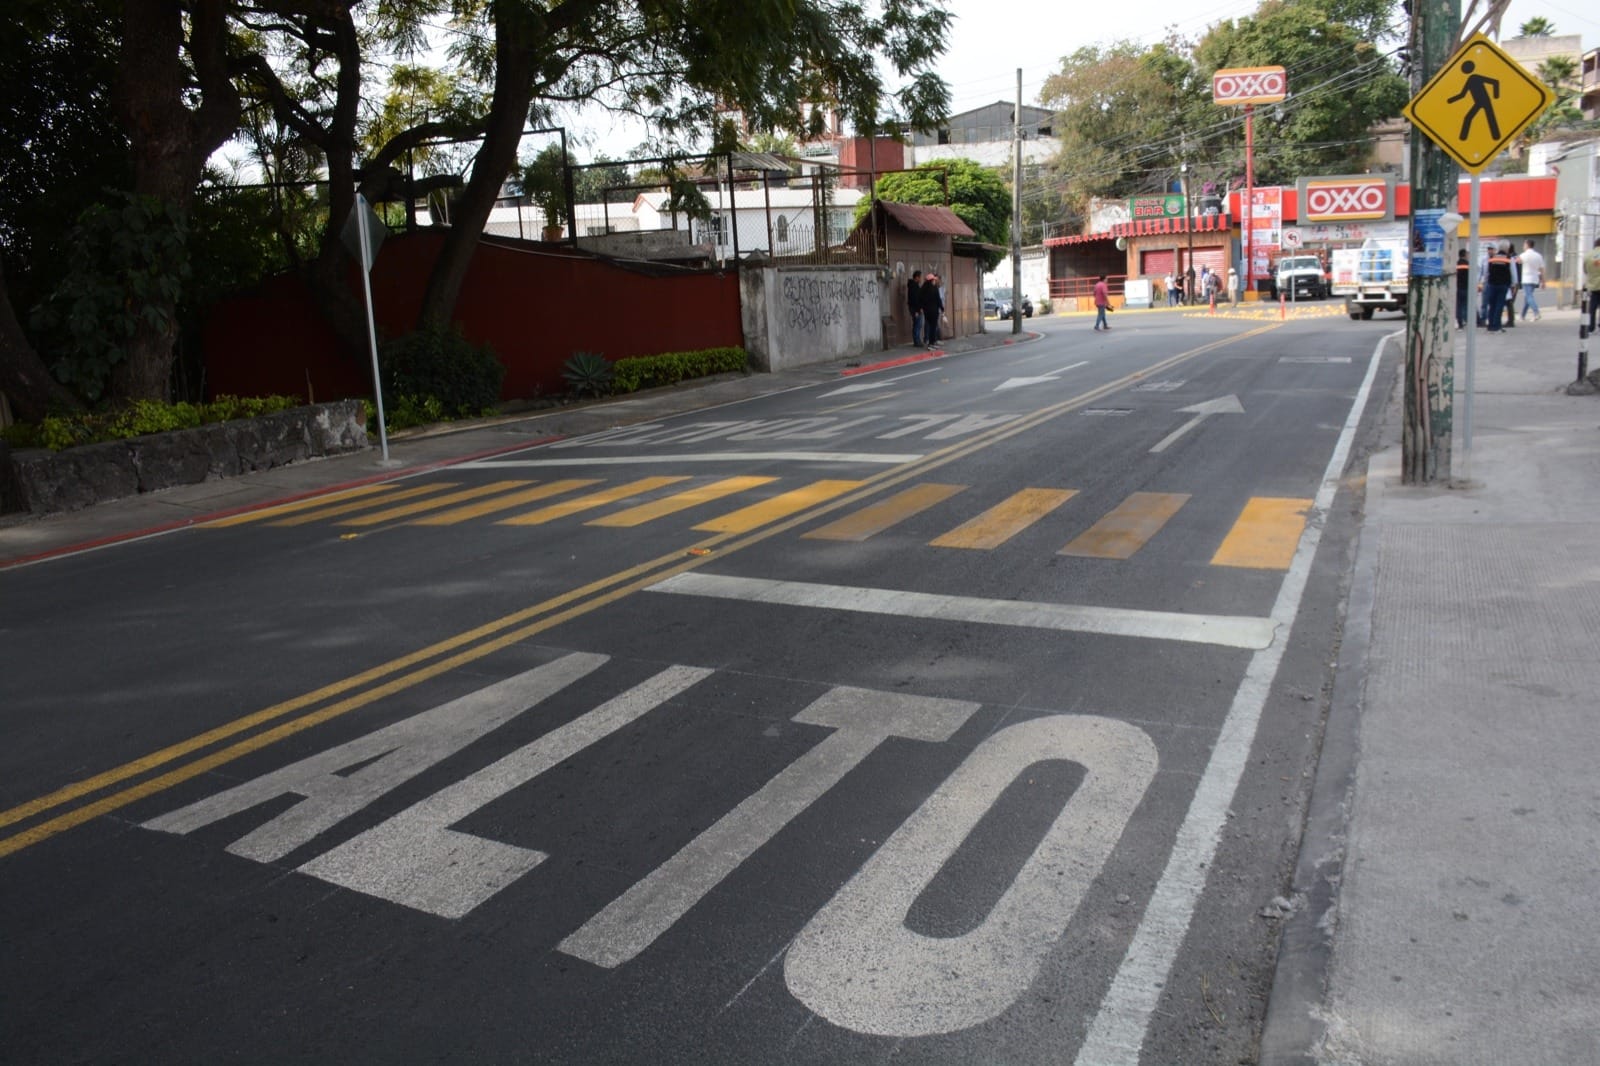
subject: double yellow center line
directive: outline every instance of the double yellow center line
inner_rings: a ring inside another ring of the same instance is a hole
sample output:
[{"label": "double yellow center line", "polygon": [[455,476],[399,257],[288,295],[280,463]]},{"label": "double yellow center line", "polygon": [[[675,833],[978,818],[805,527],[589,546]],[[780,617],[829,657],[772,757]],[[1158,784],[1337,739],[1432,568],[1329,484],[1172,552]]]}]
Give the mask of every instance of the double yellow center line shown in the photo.
[{"label": "double yellow center line", "polygon": [[1195,357],[1279,327],[1274,323],[1176,354],[1153,365],[860,482],[828,482],[828,492],[812,490],[809,496],[790,494],[695,528],[716,533],[698,543],[615,573],[307,693],[259,710],[124,764],[0,812],[0,829],[24,823],[74,802],[129,782],[200,752],[207,754],[28,826],[0,840],[0,857],[10,855],[72,828],[198,776],[283,739],[499,651],[675,575],[699,567],[716,555],[737,551],[851,505],[1009,439]]}]

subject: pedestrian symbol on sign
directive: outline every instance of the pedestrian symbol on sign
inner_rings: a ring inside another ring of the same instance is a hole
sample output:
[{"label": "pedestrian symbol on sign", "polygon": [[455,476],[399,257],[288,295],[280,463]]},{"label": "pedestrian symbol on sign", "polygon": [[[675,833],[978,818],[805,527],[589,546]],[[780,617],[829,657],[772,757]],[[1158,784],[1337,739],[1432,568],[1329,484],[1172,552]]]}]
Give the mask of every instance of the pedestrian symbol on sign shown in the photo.
[{"label": "pedestrian symbol on sign", "polygon": [[1471,173],[1481,173],[1515,137],[1524,131],[1553,102],[1554,94],[1535,76],[1481,34],[1474,35],[1447,60],[1403,110],[1409,120]]},{"label": "pedestrian symbol on sign", "polygon": [[1463,120],[1459,139],[1464,143],[1468,140],[1473,121],[1480,111],[1484,113],[1487,122],[1490,137],[1496,140],[1500,138],[1499,126],[1495,116],[1491,95],[1498,99],[1500,87],[1499,80],[1475,73],[1475,65],[1471,60],[1461,63],[1461,72],[1468,75],[1461,91],[1449,98],[1448,103],[1454,103],[1466,97],[1471,96],[1472,104]]}]

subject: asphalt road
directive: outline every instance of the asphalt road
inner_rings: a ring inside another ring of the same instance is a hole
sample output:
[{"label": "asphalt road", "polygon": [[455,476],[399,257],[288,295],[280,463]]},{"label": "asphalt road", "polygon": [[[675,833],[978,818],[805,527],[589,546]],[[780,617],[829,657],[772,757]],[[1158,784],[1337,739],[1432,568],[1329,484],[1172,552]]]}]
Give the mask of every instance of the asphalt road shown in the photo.
[{"label": "asphalt road", "polygon": [[1030,320],[1038,340],[837,381],[506,455],[0,574],[0,1042],[8,1062],[1042,1063],[1252,1062],[1275,952],[1274,898],[1285,890],[1319,738],[1360,494],[1339,479],[1394,369],[1371,365],[1386,323],[1169,314],[1119,317],[1106,335],[1081,318]]}]

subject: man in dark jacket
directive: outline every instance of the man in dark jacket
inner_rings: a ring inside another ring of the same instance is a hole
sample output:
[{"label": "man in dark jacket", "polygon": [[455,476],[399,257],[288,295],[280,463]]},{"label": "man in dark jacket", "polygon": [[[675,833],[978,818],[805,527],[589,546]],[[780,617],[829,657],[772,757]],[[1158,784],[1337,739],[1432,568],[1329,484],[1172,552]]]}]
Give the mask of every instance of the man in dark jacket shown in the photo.
[{"label": "man in dark jacket", "polygon": [[936,347],[940,338],[940,323],[944,305],[939,286],[939,276],[931,271],[922,285],[922,305],[926,344],[929,349]]},{"label": "man in dark jacket", "polygon": [[911,319],[914,346],[922,347],[923,339],[922,292],[922,272],[917,270],[912,273],[907,286],[907,304]]}]

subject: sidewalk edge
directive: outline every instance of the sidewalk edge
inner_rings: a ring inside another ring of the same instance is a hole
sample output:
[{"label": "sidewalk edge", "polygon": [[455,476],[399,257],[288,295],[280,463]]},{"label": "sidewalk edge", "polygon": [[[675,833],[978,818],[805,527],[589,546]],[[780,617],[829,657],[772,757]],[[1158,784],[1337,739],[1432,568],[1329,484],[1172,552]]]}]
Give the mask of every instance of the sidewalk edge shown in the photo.
[{"label": "sidewalk edge", "polygon": [[[1326,1034],[1325,1003],[1347,846],[1349,819],[1359,757],[1361,716],[1367,683],[1378,572],[1377,538],[1366,513],[1359,529],[1344,611],[1340,649],[1301,840],[1290,888],[1295,907],[1282,926],[1257,1059],[1258,1066],[1318,1066],[1316,1050]],[[1381,443],[1364,457],[1363,510],[1371,499],[1369,484],[1373,456],[1384,451]],[[1396,400],[1392,388],[1376,431],[1380,432]]]}]

